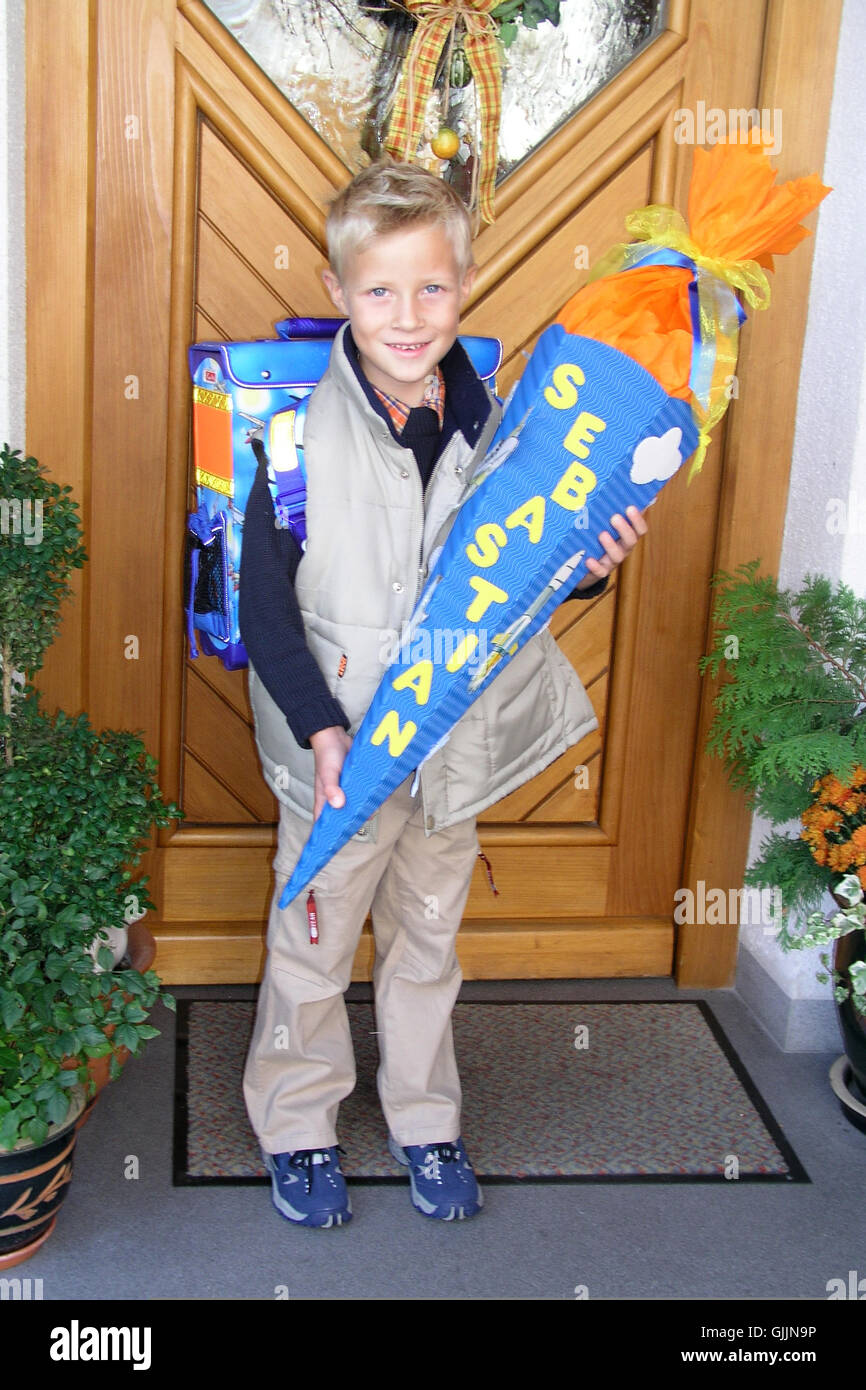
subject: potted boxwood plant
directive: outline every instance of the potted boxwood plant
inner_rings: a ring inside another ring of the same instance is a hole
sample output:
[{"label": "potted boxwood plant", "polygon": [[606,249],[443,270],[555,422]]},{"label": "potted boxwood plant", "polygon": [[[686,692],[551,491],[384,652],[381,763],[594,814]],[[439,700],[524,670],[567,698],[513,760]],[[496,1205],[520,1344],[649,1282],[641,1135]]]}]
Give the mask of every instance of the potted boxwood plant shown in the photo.
[{"label": "potted boxwood plant", "polygon": [[[772,577],[758,575],[760,560],[741,565],[735,574],[715,574],[714,646],[699,664],[715,676],[723,666],[727,677],[715,699],[715,716],[707,735],[706,751],[723,758],[733,785],[743,788],[751,805],[777,829],[762,843],[760,856],[745,872],[746,885],[776,889],[781,906],[778,939],[783,950],[834,945],[833,961],[824,953],[819,979],[833,978],[837,1012],[852,1076],[846,1098],[840,1093],[838,1064],[833,1082],[848,1117],[859,1127],[866,1118],[866,935],[864,931],[866,868],[866,603],[843,583],[833,584],[824,576],[807,575],[798,592],[780,590]],[[825,916],[820,909],[825,891],[835,898],[839,909]]]},{"label": "potted boxwood plant", "polygon": [[[155,779],[156,767],[139,738],[125,731],[94,731],[86,716],[45,715],[31,695],[17,697],[13,762],[0,776],[0,822],[4,827],[3,845],[10,870],[37,890],[48,921],[67,923],[64,939],[76,948],[82,971],[90,972],[82,987],[93,1002],[78,997],[79,1010],[94,1009],[104,1037],[88,1040],[88,1072],[99,1087],[119,1074],[119,1064],[156,1030],[144,1031],[142,1007],[150,1008],[159,996],[157,976],[145,967],[119,971],[103,936],[106,926],[138,920],[152,904],[143,878],[133,883],[131,875],[140,858],[141,847],[154,827],[169,824],[177,809],[164,805]],[[81,1064],[73,1029],[62,1065]],[[54,979],[59,967],[54,957],[47,956],[41,966]],[[76,935],[72,931],[73,919],[63,914],[74,904]]]},{"label": "potted boxwood plant", "polygon": [[[93,922],[73,904],[57,910],[44,875],[21,879],[7,852],[0,853],[0,1175],[0,1269],[30,1256],[50,1233],[71,1178],[76,1136],[94,1083],[88,1072],[88,1058],[100,1058],[113,1049],[103,1027],[116,1019],[116,1033],[133,1052],[158,1031],[146,1023],[150,1007],[161,997],[168,1003],[153,972],[120,971],[117,978],[123,992],[107,996],[89,952]],[[75,1054],[77,1066],[63,1067],[70,1054]]]},{"label": "potted boxwood plant", "polygon": [[156,1001],[175,1007],[153,970],[117,969],[104,929],[138,919],[152,905],[144,879],[132,880],[150,831],[182,814],[162,799],[156,780],[156,765],[137,734],[94,730],[86,715],[45,714],[29,681],[57,630],[59,606],[69,592],[69,573],[85,561],[78,509],[68,489],[50,481],[37,461],[4,447],[0,456],[0,494],[5,524],[0,530],[0,825],[0,1143],[0,1267],[26,1258],[49,1234],[71,1175],[75,1135],[95,1091],[94,1066],[107,1063],[107,1078],[118,1077],[123,1053],[135,1053],[159,1031],[147,1022]]}]

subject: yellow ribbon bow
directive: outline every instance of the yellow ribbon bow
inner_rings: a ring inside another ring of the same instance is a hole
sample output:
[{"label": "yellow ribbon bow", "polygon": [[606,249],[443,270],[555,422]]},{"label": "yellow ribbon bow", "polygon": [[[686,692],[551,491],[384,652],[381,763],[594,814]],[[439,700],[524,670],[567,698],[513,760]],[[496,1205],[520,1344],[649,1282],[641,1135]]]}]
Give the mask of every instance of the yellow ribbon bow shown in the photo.
[{"label": "yellow ribbon bow", "polygon": [[496,25],[489,13],[501,0],[406,0],[406,6],[417,18],[418,22],[409,47],[384,147],[397,159],[412,160],[421,137],[426,110],[440,56],[447,39],[460,22],[465,30],[464,49],[475,82],[481,122],[482,153],[478,188],[479,208],[483,221],[492,222],[501,109],[501,78]]},{"label": "yellow ribbon bow", "polygon": [[589,277],[590,281],[642,264],[653,264],[647,257],[648,248],[654,247],[680,254],[694,264],[698,296],[699,333],[696,343],[690,386],[692,390],[692,410],[700,429],[699,444],[689,474],[689,482],[701,468],[710,441],[710,431],[726,412],[737,359],[739,324],[735,292],[739,292],[752,310],[766,309],[770,301],[770,285],[764,269],[754,260],[735,261],[706,255],[689,235],[686,221],[676,209],[665,205],[650,205],[627,216],[626,228],[634,241],[616,246],[594,266]]}]

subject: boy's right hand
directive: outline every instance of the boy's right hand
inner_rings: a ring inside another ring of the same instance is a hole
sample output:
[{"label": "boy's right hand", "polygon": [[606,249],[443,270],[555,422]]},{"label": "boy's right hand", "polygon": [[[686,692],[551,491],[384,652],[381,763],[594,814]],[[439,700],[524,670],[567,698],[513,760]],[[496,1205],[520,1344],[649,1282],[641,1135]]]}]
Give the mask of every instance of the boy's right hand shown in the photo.
[{"label": "boy's right hand", "polygon": [[337,808],[345,805],[345,794],[338,783],[344,761],[353,740],[342,726],[334,726],[316,732],[308,737],[315,756],[315,780],[313,820],[317,820],[326,801]]}]

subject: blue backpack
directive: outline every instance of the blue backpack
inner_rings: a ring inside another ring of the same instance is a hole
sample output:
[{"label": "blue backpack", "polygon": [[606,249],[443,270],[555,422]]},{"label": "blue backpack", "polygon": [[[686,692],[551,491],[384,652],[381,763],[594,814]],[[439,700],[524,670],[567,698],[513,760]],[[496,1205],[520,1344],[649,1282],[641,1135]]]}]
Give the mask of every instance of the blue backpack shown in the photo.
[{"label": "blue backpack", "polygon": [[[249,662],[239,631],[238,597],[244,513],[259,462],[265,460],[277,526],[291,531],[301,551],[306,547],[306,477],[302,432],[309,397],[328,365],[334,335],[345,320],[292,318],[274,324],[278,337],[247,342],[202,342],[188,349],[193,399],[193,452],[197,509],[188,515],[184,583],[186,625],[191,657],[217,655],[229,671],[244,668]],[[502,345],[497,339],[461,336],[460,341],[478,374],[495,392],[495,376],[502,359]]]}]

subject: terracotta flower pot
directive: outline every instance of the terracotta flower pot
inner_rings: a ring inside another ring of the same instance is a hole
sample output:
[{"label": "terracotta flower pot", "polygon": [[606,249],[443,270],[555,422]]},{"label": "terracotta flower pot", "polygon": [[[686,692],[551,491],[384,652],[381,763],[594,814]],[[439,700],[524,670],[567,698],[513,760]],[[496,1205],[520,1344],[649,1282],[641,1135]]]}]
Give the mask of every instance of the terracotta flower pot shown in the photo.
[{"label": "terracotta flower pot", "polygon": [[[128,952],[132,968],[143,973],[152,967],[156,952],[155,938],[141,921],[130,924]],[[90,1115],[100,1092],[109,1083],[111,1054],[107,1054],[103,1057],[86,1059],[87,1069],[96,1086],[77,1122],[78,1130],[83,1127]],[[122,1067],[130,1056],[129,1049],[121,1045],[113,1049],[113,1054]],[[62,1069],[74,1069],[81,1065],[83,1059],[79,1057],[65,1057],[61,1063]],[[115,1030],[115,1024],[109,1024],[102,1030],[110,1040]],[[129,1004],[135,997],[124,992],[124,1001]],[[109,991],[103,998],[108,998]]]},{"label": "terracotta flower pot", "polygon": [[50,1127],[48,1138],[41,1145],[26,1144],[11,1150],[0,1150],[0,1270],[27,1260],[50,1235],[55,1225],[57,1213],[65,1197],[72,1175],[74,1151],[78,1132],[78,1122],[86,1100],[83,1086],[74,1086],[70,1092],[70,1110],[64,1122]]},{"label": "terracotta flower pot", "polygon": [[[95,1091],[89,1097],[83,1110],[76,1123],[76,1128],[81,1129],[88,1119],[99,1094],[109,1082],[111,1053],[102,1057],[96,1058],[65,1057],[60,1064],[62,1069],[73,1070],[80,1066],[83,1060],[86,1060],[87,1070],[95,1085]],[[128,1048],[122,1045],[113,1049],[113,1053],[120,1066],[124,1066],[130,1055]],[[102,1030],[109,1039],[114,1035],[115,1024],[109,1024]],[[125,1001],[129,1003],[133,996],[124,994]]]}]

